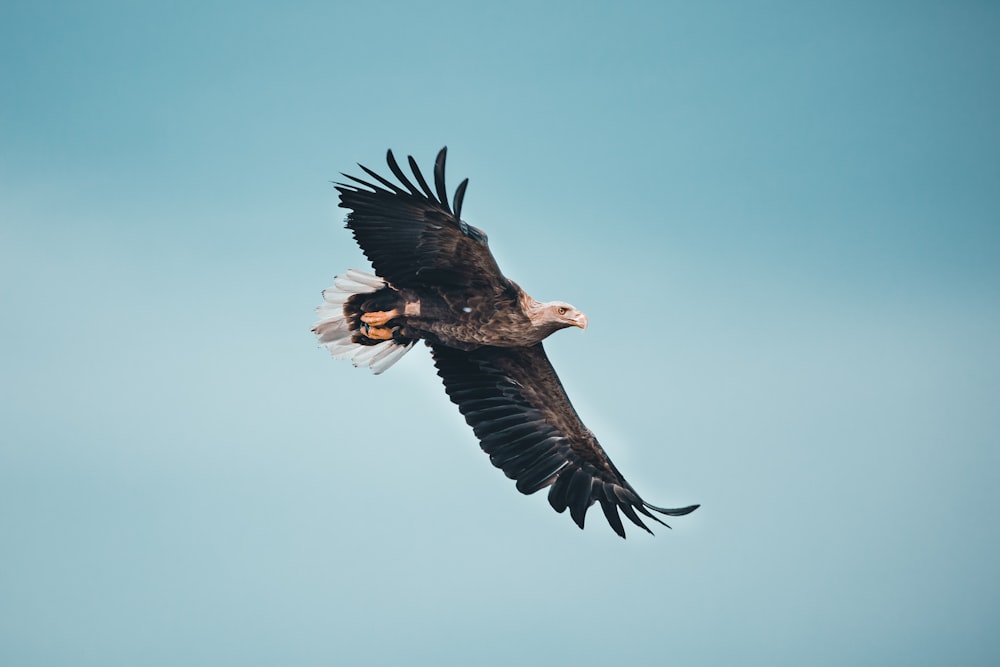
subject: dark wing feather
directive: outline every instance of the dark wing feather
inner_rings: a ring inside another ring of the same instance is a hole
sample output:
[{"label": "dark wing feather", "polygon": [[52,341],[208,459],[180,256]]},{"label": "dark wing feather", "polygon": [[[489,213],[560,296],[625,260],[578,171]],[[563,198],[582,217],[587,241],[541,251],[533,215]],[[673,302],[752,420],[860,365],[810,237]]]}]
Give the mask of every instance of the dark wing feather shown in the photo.
[{"label": "dark wing feather", "polygon": [[581,422],[540,343],[530,348],[483,347],[468,353],[439,345],[432,345],[433,357],[449,397],[456,403],[494,465],[502,469],[507,476],[516,480],[518,491],[529,495],[550,485],[549,502],[560,513],[569,508],[572,519],[583,529],[587,509],[596,502],[600,503],[606,518],[615,532],[624,538],[625,532],[618,510],[636,525],[651,533],[639,514],[663,524],[650,510],[669,516],[680,516],[695,510],[698,505],[674,509],[655,507],[645,502],[622,476],[593,435]]},{"label": "dark wing feather", "polygon": [[468,179],[466,178],[461,182],[457,188],[453,198],[454,214],[456,218],[460,219],[461,215],[461,210],[463,205],[464,197],[468,184]]},{"label": "dark wing feather", "polygon": [[359,166],[375,183],[344,174],[351,183],[338,183],[336,187],[340,194],[340,206],[350,210],[346,223],[378,275],[396,287],[474,287],[496,292],[508,289],[510,284],[502,274],[489,248],[486,234],[459,218],[468,179],[462,182],[456,191],[453,211],[448,201],[445,180],[446,149],[442,149],[436,159],[434,169],[435,190],[431,190],[412,156],[408,159],[416,184],[406,176],[390,150],[387,154],[388,166],[400,186],[363,166]]},{"label": "dark wing feather", "polygon": [[[418,165],[412,156],[408,156],[408,163],[416,178],[427,198],[435,201],[435,196],[428,185],[420,170]],[[391,149],[388,153],[391,154]]]},{"label": "dark wing feather", "polygon": [[446,157],[446,147],[439,152],[435,161],[434,171],[435,183],[439,200],[450,213],[447,191],[445,185],[444,173]]}]

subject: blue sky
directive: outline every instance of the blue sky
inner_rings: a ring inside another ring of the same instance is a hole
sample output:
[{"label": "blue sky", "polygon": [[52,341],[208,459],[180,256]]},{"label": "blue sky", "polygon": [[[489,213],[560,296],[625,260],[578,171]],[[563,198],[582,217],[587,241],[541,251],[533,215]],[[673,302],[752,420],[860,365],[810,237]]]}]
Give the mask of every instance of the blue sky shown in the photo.
[{"label": "blue sky", "polygon": [[[1000,658],[1000,533],[1000,129],[1000,11],[994,3],[507,3],[83,3],[5,2],[0,9],[0,307],[5,344],[0,366],[0,661],[8,665],[363,664],[995,665]],[[347,267],[368,268],[343,225],[331,182],[359,162],[381,170],[387,147],[427,164],[447,144],[451,187],[469,176],[464,217],[487,231],[502,268],[537,298],[569,300],[589,315],[591,328],[554,335],[546,347],[578,410],[629,480],[651,503],[704,505],[651,538],[634,530],[623,543],[593,510],[585,532],[493,470],[418,347],[382,377],[331,360],[309,333],[320,290]]]}]

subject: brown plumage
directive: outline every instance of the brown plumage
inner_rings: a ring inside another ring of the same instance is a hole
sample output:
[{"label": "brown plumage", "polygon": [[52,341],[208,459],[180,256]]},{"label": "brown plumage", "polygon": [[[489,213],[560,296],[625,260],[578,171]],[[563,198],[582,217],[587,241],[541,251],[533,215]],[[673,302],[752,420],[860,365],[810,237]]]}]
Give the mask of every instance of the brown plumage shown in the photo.
[{"label": "brown plumage", "polygon": [[444,177],[446,148],[435,159],[433,191],[412,157],[408,158],[412,181],[389,151],[386,158],[397,184],[361,165],[373,182],[345,175],[352,183],[337,183],[341,207],[351,210],[345,222],[378,276],[350,270],[325,291],[315,332],[332,354],[382,373],[419,340],[426,341],[448,394],[472,428],[492,463],[517,483],[518,490],[528,495],[549,486],[548,500],[557,513],[569,509],[572,519],[583,529],[587,508],[598,502],[611,526],[621,537],[626,537],[619,511],[635,524],[651,533],[641,516],[663,523],[653,512],[671,516],[685,515],[698,507],[660,508],[645,502],[621,475],[589,429],[580,420],[543,349],[542,340],[559,329],[574,326],[586,328],[587,318],[567,302],[538,302],[501,273],[483,232],[460,218],[468,179],[462,181],[449,204]]}]

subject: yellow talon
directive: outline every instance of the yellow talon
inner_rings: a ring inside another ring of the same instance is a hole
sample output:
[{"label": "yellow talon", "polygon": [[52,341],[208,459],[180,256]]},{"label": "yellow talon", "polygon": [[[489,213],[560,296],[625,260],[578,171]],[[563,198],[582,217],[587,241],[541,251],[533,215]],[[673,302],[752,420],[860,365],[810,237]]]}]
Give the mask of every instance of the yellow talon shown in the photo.
[{"label": "yellow talon", "polygon": [[393,331],[387,327],[370,326],[366,322],[362,327],[362,333],[368,338],[374,340],[388,340],[393,338]]},{"label": "yellow talon", "polygon": [[394,309],[389,311],[382,311],[366,313],[361,316],[361,321],[367,324],[377,327],[381,327],[393,319],[399,317],[398,309]]}]

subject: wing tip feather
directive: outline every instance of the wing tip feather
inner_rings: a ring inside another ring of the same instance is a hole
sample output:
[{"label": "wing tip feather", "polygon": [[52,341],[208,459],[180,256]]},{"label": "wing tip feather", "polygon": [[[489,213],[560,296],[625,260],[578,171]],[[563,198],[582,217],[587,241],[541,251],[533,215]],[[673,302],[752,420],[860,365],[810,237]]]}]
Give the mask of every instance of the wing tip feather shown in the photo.
[{"label": "wing tip feather", "polygon": [[450,213],[452,212],[449,202],[445,181],[445,172],[447,153],[447,146],[443,146],[437,155],[434,166],[434,177],[439,203]]}]

